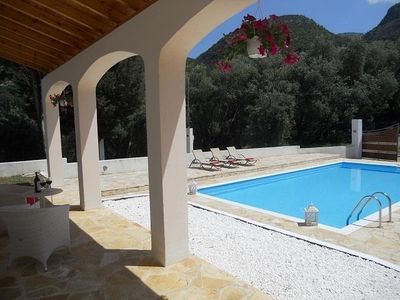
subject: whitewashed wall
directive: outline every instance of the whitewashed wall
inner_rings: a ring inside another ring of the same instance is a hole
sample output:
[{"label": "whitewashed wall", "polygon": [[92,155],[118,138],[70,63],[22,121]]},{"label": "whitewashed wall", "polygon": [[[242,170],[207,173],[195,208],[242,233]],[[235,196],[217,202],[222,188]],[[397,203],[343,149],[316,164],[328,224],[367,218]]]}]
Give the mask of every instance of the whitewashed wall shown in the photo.
[{"label": "whitewashed wall", "polygon": [[[42,171],[42,170],[47,172],[47,163],[46,159],[41,159],[43,160],[34,160],[24,161],[12,162],[0,163],[0,177],[13,176],[30,173],[34,173],[36,171]],[[63,159],[66,165],[67,162],[66,159]]]},{"label": "whitewashed wall", "polygon": [[353,156],[353,146],[351,145],[346,145],[344,146],[338,146],[324,147],[304,148],[300,148],[299,150],[299,154],[322,153],[325,154],[336,154],[343,158],[352,158]]},{"label": "whitewashed wall", "polygon": [[[353,158],[352,145],[348,145],[346,146],[327,147],[305,148],[300,148],[300,146],[293,146],[271,147],[263,148],[241,149],[238,151],[248,157],[265,157],[275,155],[307,154],[314,153],[337,154],[344,158]],[[102,174],[108,174],[121,172],[138,171],[147,171],[148,164],[147,157],[136,157],[134,158],[103,160],[99,161],[99,172]],[[33,160],[31,161],[27,161],[0,163],[0,177],[12,176],[36,172],[34,171],[42,170],[47,171],[47,165],[46,160]],[[65,178],[70,178],[77,177],[77,163],[67,163],[66,159],[64,159],[65,167]],[[193,154],[189,153],[187,155],[187,165],[189,165],[193,158]],[[211,158],[211,152],[204,152],[206,158]],[[227,154],[226,150],[222,150],[222,152]]]}]

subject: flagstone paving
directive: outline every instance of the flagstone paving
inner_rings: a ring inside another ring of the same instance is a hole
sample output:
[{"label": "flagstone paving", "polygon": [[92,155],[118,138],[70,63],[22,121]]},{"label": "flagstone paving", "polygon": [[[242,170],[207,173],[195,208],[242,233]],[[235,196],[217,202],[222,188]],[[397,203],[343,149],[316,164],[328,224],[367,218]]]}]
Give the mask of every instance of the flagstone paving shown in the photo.
[{"label": "flagstone paving", "polygon": [[20,258],[15,261],[11,269],[7,270],[5,266],[6,256],[8,252],[7,236],[0,237],[0,299],[144,299],[235,299],[252,300],[271,299],[270,297],[213,266],[205,261],[194,256],[167,267],[157,266],[152,260],[150,254],[150,232],[140,226],[117,215],[110,210],[105,208],[91,211],[70,211],[70,222],[72,247],[70,255],[66,250],[58,250],[50,258],[48,264],[48,272],[44,272],[41,264],[30,258]]}]

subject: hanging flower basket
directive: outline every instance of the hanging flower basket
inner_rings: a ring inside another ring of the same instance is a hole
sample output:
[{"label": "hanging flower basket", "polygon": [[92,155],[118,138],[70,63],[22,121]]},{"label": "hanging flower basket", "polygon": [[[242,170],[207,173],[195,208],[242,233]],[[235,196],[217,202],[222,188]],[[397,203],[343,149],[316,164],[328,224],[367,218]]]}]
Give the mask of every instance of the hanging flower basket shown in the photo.
[{"label": "hanging flower basket", "polygon": [[229,34],[225,36],[226,45],[222,50],[225,58],[217,63],[217,67],[223,72],[227,72],[231,71],[232,67],[229,62],[238,55],[247,55],[252,58],[263,58],[269,56],[273,56],[279,53],[283,54],[283,62],[286,64],[294,64],[298,62],[299,58],[297,54],[290,48],[291,37],[289,28],[286,23],[281,22],[277,16],[273,15],[268,18],[261,19],[257,19],[253,16],[248,14],[243,19],[241,26]]},{"label": "hanging flower basket", "polygon": [[50,100],[54,107],[58,105],[63,109],[71,108],[73,107],[72,98],[68,97],[66,97],[64,93],[60,93],[62,94],[54,94],[49,96]]}]

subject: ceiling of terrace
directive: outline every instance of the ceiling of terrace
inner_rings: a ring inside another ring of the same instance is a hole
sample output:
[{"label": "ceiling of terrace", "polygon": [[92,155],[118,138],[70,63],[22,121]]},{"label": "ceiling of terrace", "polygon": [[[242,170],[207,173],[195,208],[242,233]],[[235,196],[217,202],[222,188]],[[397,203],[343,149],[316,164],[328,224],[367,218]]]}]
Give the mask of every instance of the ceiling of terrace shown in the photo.
[{"label": "ceiling of terrace", "polygon": [[0,0],[0,57],[4,58],[46,73],[53,70],[119,26],[158,0]]}]

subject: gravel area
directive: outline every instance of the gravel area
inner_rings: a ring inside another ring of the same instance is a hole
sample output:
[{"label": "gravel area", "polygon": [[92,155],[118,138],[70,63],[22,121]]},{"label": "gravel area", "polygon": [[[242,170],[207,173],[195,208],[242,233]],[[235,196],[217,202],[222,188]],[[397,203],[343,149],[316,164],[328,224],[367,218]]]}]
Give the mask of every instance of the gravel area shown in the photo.
[{"label": "gravel area", "polygon": [[[400,273],[367,260],[313,244],[234,219],[229,217],[189,206],[189,229],[190,249],[193,254],[209,262],[277,299],[400,299]],[[102,204],[123,216],[145,227],[150,229],[149,203],[147,196],[114,201],[107,201]]]}]

